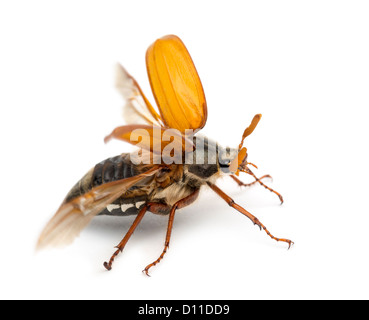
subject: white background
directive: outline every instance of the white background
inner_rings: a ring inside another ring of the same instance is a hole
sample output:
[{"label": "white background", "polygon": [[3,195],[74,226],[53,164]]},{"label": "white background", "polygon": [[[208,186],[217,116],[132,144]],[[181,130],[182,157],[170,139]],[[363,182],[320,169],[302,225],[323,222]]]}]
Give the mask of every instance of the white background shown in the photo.
[{"label": "white background", "polygon": [[[368,166],[369,4],[364,1],[156,1],[14,1],[0,2],[0,58],[1,162],[0,299],[325,299],[368,299]],[[217,183],[221,188],[262,221],[275,236],[293,239],[296,245],[288,251],[286,244],[274,242],[243,216],[230,208],[212,192],[204,190],[196,204],[177,212],[170,249],[162,262],[151,270],[151,279],[142,274],[141,270],[161,254],[168,219],[148,214],[129,242],[124,253],[118,257],[110,273],[101,266],[110,256],[134,219],[98,217],[69,248],[34,253],[38,235],[74,183],[89,169],[101,160],[129,150],[127,144],[115,141],[105,146],[102,138],[116,126],[122,125],[121,110],[123,101],[114,88],[114,64],[120,61],[138,81],[153,102],[146,74],[144,55],[147,47],[156,39],[167,34],[176,34],[182,38],[191,54],[203,83],[208,103],[208,122],[203,133],[226,145],[237,146],[243,131],[257,112],[264,115],[256,130],[246,141],[250,160],[259,166],[258,175],[271,174],[275,180],[268,184],[283,194],[286,203],[280,207],[278,198],[260,186],[242,190],[226,179]]]}]

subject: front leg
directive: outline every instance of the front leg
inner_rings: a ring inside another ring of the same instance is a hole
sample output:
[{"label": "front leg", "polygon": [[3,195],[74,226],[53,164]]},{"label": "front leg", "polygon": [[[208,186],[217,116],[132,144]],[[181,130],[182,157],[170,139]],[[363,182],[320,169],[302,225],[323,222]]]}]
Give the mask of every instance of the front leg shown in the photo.
[{"label": "front leg", "polygon": [[267,178],[271,179],[273,178],[269,175],[265,175],[259,178],[258,178],[253,182],[246,184],[240,180],[234,175],[229,176],[241,187],[249,187],[257,183],[261,180]]},{"label": "front leg", "polygon": [[242,171],[252,175],[255,179],[255,181],[249,184],[245,184],[236,177],[237,176],[231,175],[231,177],[232,179],[237,182],[239,186],[250,186],[256,183],[258,183],[271,192],[277,195],[279,198],[281,202],[282,205],[284,201],[282,195],[271,188],[265,185],[261,180],[265,178],[271,178],[271,176],[270,175],[266,175],[260,178],[257,178],[253,172],[249,169],[246,171]]},{"label": "front leg", "polygon": [[208,182],[209,187],[219,195],[222,199],[226,201],[228,205],[240,212],[250,219],[254,224],[254,225],[258,225],[260,229],[262,229],[274,240],[288,243],[289,245],[288,249],[290,248],[292,244],[294,244],[291,240],[280,238],[274,237],[260,221],[254,216],[242,207],[234,202],[234,200],[226,194],[214,184]]}]

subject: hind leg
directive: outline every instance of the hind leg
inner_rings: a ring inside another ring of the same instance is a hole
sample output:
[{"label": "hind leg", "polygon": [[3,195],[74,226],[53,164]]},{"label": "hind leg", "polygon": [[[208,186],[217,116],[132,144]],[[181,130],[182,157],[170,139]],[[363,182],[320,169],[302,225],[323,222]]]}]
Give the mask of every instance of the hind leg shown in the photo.
[{"label": "hind leg", "polygon": [[188,196],[180,200],[173,205],[170,210],[168,224],[166,237],[165,242],[164,249],[162,253],[157,260],[147,266],[146,267],[143,271],[148,276],[149,276],[149,272],[148,274],[149,269],[159,263],[164,257],[164,256],[169,248],[170,241],[172,230],[175,214],[177,209],[180,209],[189,205],[194,202],[197,198],[199,193],[199,190],[197,190]]},{"label": "hind leg", "polygon": [[136,218],[125,236],[122,240],[116,247],[117,249],[111,257],[109,261],[110,262],[104,262],[104,267],[108,270],[110,271],[112,269],[112,265],[115,259],[123,250],[128,241],[141,221],[147,211],[150,211],[155,213],[164,214],[168,211],[168,207],[170,211],[170,207],[166,205],[158,203],[146,203],[140,210],[138,213]]},{"label": "hind leg", "polygon": [[150,206],[147,203],[139,212],[137,216],[129,230],[123,239],[116,247],[117,249],[112,256],[109,261],[110,262],[104,262],[104,267],[108,270],[110,271],[112,269],[112,265],[116,257],[117,256],[122,252],[126,244],[138,225],[141,221]]}]

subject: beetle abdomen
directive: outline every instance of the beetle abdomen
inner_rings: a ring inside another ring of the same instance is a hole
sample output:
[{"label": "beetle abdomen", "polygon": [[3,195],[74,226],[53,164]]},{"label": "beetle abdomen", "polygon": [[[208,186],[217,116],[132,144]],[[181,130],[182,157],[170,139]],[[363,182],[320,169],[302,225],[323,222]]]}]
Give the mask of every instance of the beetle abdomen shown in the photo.
[{"label": "beetle abdomen", "polygon": [[138,174],[137,168],[130,160],[130,155],[126,153],[115,157],[109,158],[101,162],[94,167],[91,178],[91,187],[98,186],[105,183],[127,178],[129,178]]},{"label": "beetle abdomen", "polygon": [[[94,187],[110,182],[131,177],[139,174],[137,167],[130,160],[130,155],[126,153],[115,157],[109,158],[99,163],[92,169],[79,181],[76,184],[70,191],[65,198],[64,202],[68,202],[79,196],[83,195]],[[125,202],[133,203],[135,199],[131,199],[127,198]],[[119,204],[124,205],[124,204],[120,199],[116,199],[119,200]],[[137,187],[133,187],[131,189],[133,190]],[[111,212],[108,209],[107,213]],[[134,215],[134,212],[130,213]],[[141,199],[136,199],[141,201]]]}]

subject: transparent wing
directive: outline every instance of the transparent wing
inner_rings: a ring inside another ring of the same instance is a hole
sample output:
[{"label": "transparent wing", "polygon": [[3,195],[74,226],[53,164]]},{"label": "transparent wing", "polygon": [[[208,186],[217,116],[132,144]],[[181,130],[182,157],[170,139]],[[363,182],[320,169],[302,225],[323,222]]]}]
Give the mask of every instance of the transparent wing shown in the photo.
[{"label": "transparent wing", "polygon": [[89,222],[109,204],[116,200],[130,188],[137,183],[147,177],[155,174],[161,167],[155,166],[149,170],[136,176],[104,184],[94,188],[85,194],[74,199],[67,203],[63,203],[41,233],[37,245],[38,249],[50,246],[58,246],[70,244],[89,223]]},{"label": "transparent wing", "polygon": [[116,70],[116,87],[123,97],[125,99],[126,103],[123,109],[123,117],[127,124],[142,124],[142,123],[161,126],[162,124],[161,118],[152,106],[146,97],[143,93],[136,80],[126,71],[124,67],[117,63]]}]

